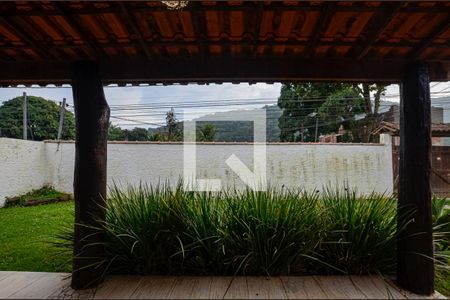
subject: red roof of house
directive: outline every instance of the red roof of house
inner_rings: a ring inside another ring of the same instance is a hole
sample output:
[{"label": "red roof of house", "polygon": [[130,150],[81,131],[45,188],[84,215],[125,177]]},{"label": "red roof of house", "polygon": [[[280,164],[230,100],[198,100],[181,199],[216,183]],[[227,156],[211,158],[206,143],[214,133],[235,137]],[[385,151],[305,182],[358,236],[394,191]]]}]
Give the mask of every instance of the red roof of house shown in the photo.
[{"label": "red roof of house", "polygon": [[[376,135],[384,133],[387,133],[394,136],[399,136],[400,132],[400,123],[382,122],[380,126],[373,131],[372,134]],[[450,124],[438,123],[433,123],[432,126],[432,136],[435,137],[450,137]]]}]

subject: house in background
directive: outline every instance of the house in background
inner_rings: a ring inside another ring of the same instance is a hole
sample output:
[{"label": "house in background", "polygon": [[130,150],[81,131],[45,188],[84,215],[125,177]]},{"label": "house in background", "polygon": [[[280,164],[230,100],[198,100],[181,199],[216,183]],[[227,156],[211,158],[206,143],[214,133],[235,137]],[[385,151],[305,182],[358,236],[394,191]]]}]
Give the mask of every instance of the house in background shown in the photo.
[{"label": "house in background", "polygon": [[[400,143],[399,131],[400,117],[400,106],[397,104],[390,106],[389,110],[383,113],[381,125],[375,129],[371,134],[378,136],[379,134],[386,133],[391,135],[393,139],[393,145],[398,146]],[[438,107],[432,106],[431,109],[432,133],[432,146],[439,146],[450,145],[450,140],[449,136],[450,129],[450,125],[444,123],[444,111],[443,107]]]},{"label": "house in background", "polygon": [[[400,127],[399,123],[393,122],[387,122],[383,121],[378,128],[377,128],[371,133],[377,136],[384,133],[388,134],[392,136],[392,142],[394,146],[400,146]],[[432,123],[432,146],[445,146],[444,141],[446,139],[450,139],[450,124],[438,123]]]},{"label": "house in background", "polygon": [[[430,183],[432,192],[435,196],[442,197],[450,197],[450,147],[443,144],[444,139],[450,139],[450,124],[434,123],[431,130],[432,140],[431,163],[431,170]],[[399,142],[400,128],[399,123],[387,122],[382,122],[382,124],[372,133],[376,135],[386,133],[392,136],[392,157],[393,167],[394,191],[398,190],[400,151]]]},{"label": "house in background", "polygon": [[[383,101],[382,100],[379,111],[379,119],[380,125],[371,131],[372,135],[376,136],[375,140],[377,141],[380,134],[385,133],[390,134],[393,138],[393,144],[398,146],[400,142],[399,139],[400,107],[398,103]],[[434,146],[450,146],[450,138],[445,131],[450,127],[444,123],[444,107],[432,106],[431,109],[431,118],[435,134],[433,137],[432,142]],[[355,122],[356,126],[352,130],[346,129],[344,125],[341,125],[337,133],[320,136],[319,141],[323,143],[339,143],[353,140],[353,136],[354,132],[352,131],[358,128],[362,130],[370,130],[365,127],[368,121],[365,114],[355,115]]]}]

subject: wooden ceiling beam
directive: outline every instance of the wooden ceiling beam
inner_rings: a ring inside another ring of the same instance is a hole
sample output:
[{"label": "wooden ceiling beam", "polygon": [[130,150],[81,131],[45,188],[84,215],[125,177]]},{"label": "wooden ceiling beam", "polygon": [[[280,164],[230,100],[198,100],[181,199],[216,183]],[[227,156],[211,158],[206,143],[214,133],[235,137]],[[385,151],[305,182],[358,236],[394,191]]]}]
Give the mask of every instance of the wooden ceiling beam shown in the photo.
[{"label": "wooden ceiling beam", "polygon": [[[245,3],[242,5],[229,5],[225,2],[218,1],[216,5],[212,6],[208,5],[199,5],[199,8],[203,11],[240,11],[253,12],[256,6],[252,3]],[[286,12],[295,11],[323,11],[323,6],[319,5],[296,5],[284,5],[274,2],[274,4],[264,4],[265,10],[272,10],[281,9]],[[32,9],[28,11],[10,10],[6,10],[0,13],[0,16],[56,16],[60,14],[57,11]],[[389,9],[383,6],[373,7],[375,6],[363,6],[354,5],[350,6],[336,6],[336,12],[370,12],[389,13]],[[86,14],[99,15],[107,13],[118,13],[117,9],[113,7],[107,8],[98,8],[94,9],[88,8],[76,9],[66,12],[67,15],[82,15]],[[429,7],[418,7],[410,6],[404,7],[398,12],[412,13],[416,12],[433,13],[442,13],[444,8],[439,5]],[[166,12],[170,10],[163,6],[155,6],[153,7],[145,6],[130,9],[129,13],[133,14],[135,12],[147,13],[156,12]],[[182,11],[189,12],[193,12],[198,9],[196,5],[192,5],[197,1],[193,1]]]},{"label": "wooden ceiling beam", "polygon": [[[158,47],[177,46],[182,47],[199,46],[199,41],[194,41],[182,42],[174,40],[165,40],[161,41],[155,41],[145,42],[146,47]],[[201,45],[208,46],[255,46],[256,41],[247,40],[241,41],[219,40],[221,41],[203,41]],[[256,45],[267,46],[284,46],[303,47],[309,44],[307,41],[289,40],[279,42],[271,40],[273,41],[259,41]],[[404,48],[412,48],[416,47],[418,43],[404,42],[395,43],[383,42],[377,42],[372,45],[372,47],[391,47],[395,48],[399,47]],[[117,42],[110,42],[106,43],[98,43],[96,47],[143,47],[140,42],[119,43]],[[333,41],[320,41],[315,45],[320,46],[342,47],[340,46],[355,46],[355,42]],[[46,49],[53,49],[57,48],[62,49],[66,48],[69,49],[78,49],[83,48],[87,45],[81,44],[61,44],[59,45],[52,45],[46,46]],[[1,49],[14,49],[18,50],[33,49],[37,48],[27,46],[1,45]],[[429,47],[444,48],[450,47],[450,41],[446,43],[434,43],[429,45]]]},{"label": "wooden ceiling beam", "polygon": [[76,33],[80,38],[83,43],[94,53],[94,57],[92,58],[97,58],[102,56],[103,51],[99,48],[87,38],[77,23],[74,19],[72,15],[68,14],[68,13],[62,6],[60,2],[56,1],[52,2],[55,9],[58,13],[68,24]]},{"label": "wooden ceiling beam", "polygon": [[7,18],[3,17],[0,16],[0,23],[4,24],[11,30],[14,35],[18,36],[21,40],[27,44],[39,55],[46,59],[52,59],[52,57],[44,50],[42,46],[38,45],[28,34],[10,22]]},{"label": "wooden ceiling beam", "polygon": [[255,57],[257,56],[257,52],[259,41],[260,31],[262,19],[262,16],[264,12],[264,4],[263,2],[259,2],[258,5],[256,12],[255,22],[254,27],[254,33],[253,52],[253,57]]},{"label": "wooden ceiling beam", "polygon": [[420,58],[422,54],[433,42],[436,39],[440,36],[445,32],[450,29],[450,14],[449,14],[440,25],[419,45],[414,49],[411,52],[411,58],[416,59]]},{"label": "wooden ceiling beam", "polygon": [[328,25],[333,15],[334,7],[335,7],[335,3],[328,3],[324,4],[326,5],[317,22],[317,24],[313,32],[312,37],[305,51],[305,57],[310,58],[313,56],[315,48],[317,44],[320,40]]},{"label": "wooden ceiling beam", "polygon": [[398,2],[391,10],[389,13],[381,14],[382,19],[381,20],[376,22],[376,26],[375,24],[376,29],[372,35],[367,39],[367,41],[362,48],[362,51],[357,55],[357,59],[359,60],[363,58],[369,51],[371,48],[379,38],[380,36],[384,31],[388,25],[399,11],[401,8],[403,4],[402,2]]},{"label": "wooden ceiling beam", "polygon": [[136,23],[134,18],[132,18],[128,12],[127,8],[123,2],[118,2],[121,11],[127,22],[131,28],[134,34],[138,37],[138,41],[143,51],[148,59],[152,58],[151,57],[151,54],[146,43],[144,38]]},{"label": "wooden ceiling beam", "polygon": [[206,35],[206,29],[203,23],[200,22],[200,6],[198,3],[194,3],[190,5],[194,7],[194,9],[191,14],[192,25],[194,31],[194,35],[196,38],[195,44],[199,47],[199,51],[201,55],[208,56],[209,52],[206,44],[207,40]]},{"label": "wooden ceiling beam", "polygon": [[[283,57],[278,59],[268,58],[263,60],[259,59],[234,59],[230,57],[222,57],[211,59],[167,59],[131,61],[127,60],[113,61],[107,60],[99,62],[103,84],[153,83],[162,83],[166,84],[200,82],[210,83],[219,82],[292,82],[327,81],[398,83],[403,76],[404,68],[410,62],[406,60],[363,60],[359,61],[348,59],[295,59]],[[0,85],[35,84],[65,84],[70,83],[70,62],[28,62],[24,63],[12,62],[0,63]],[[450,62],[431,62],[429,66],[431,79],[435,81],[445,81],[450,79]]]}]

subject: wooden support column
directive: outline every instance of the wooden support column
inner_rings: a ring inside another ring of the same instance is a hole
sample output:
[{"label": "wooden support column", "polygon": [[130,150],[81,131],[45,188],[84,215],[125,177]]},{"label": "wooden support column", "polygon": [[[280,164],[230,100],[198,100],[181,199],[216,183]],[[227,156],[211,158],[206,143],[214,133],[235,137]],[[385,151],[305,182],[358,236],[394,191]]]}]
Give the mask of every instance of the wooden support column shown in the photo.
[{"label": "wooden support column", "polygon": [[76,123],[75,164],[74,182],[75,218],[74,253],[72,279],[72,288],[81,289],[95,286],[100,282],[104,267],[98,263],[104,257],[104,248],[97,243],[101,241],[101,234],[94,227],[99,226],[99,221],[104,220],[105,214],[103,207],[106,195],[107,169],[107,137],[110,111],[105,98],[102,84],[97,64],[93,62],[82,61],[72,64],[72,84]]},{"label": "wooden support column", "polygon": [[415,293],[424,295],[434,293],[434,274],[432,228],[430,175],[431,169],[431,106],[428,67],[423,63],[413,63],[407,67],[400,87],[401,91],[400,114],[400,161],[398,198],[399,196],[398,216],[399,226],[410,220],[405,229],[399,233],[397,244],[397,280],[400,287]]}]

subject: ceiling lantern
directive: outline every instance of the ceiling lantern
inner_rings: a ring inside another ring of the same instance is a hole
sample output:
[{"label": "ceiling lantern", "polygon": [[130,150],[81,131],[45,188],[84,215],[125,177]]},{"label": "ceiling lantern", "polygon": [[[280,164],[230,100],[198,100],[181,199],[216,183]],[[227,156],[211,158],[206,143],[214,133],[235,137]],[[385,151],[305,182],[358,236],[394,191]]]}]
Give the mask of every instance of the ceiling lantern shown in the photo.
[{"label": "ceiling lantern", "polygon": [[185,8],[188,4],[189,1],[183,1],[173,0],[169,0],[167,1],[160,1],[170,10],[179,10]]}]

